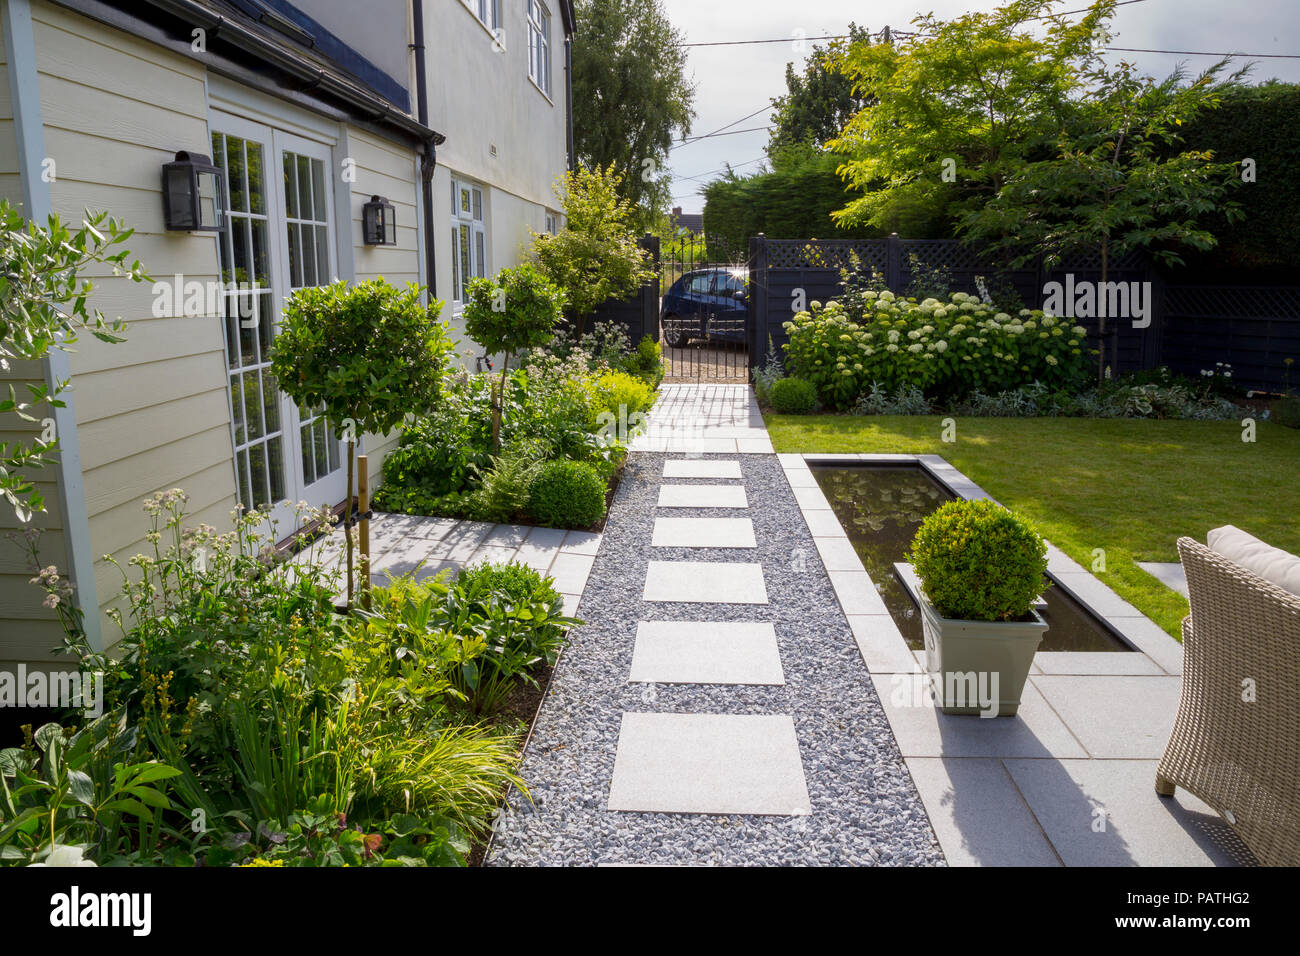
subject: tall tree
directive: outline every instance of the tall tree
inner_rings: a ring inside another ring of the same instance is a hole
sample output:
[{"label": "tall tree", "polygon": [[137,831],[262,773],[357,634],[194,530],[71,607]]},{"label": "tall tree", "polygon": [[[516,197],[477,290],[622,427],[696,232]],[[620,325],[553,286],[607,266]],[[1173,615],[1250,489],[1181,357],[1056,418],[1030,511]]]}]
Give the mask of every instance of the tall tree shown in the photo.
[{"label": "tall tree", "polygon": [[915,19],[916,33],[901,42],[855,42],[841,60],[842,69],[864,90],[871,90],[874,104],[858,111],[829,146],[845,158],[840,172],[851,186],[863,192],[836,214],[845,221],[893,228],[900,209],[948,207],[955,211],[982,205],[1033,155],[1048,151],[1069,108],[1069,96],[1077,85],[1077,73],[1094,63],[1105,35],[1103,24],[1113,11],[1115,0],[1100,0],[1073,24],[1051,14],[1059,0],[1014,0],[992,12],[969,13],[947,22],[928,14]]},{"label": "tall tree", "polygon": [[808,144],[822,146],[837,136],[851,118],[868,103],[865,94],[857,89],[855,80],[838,66],[852,43],[868,43],[871,37],[866,29],[850,23],[848,41],[835,40],[826,46],[815,45],[798,73],[793,63],[786,64],[787,94],[772,99],[774,128],[771,133],[768,152],[774,154],[783,147]]},{"label": "tall tree", "polygon": [[577,30],[573,50],[573,113],[575,150],[579,163],[589,168],[607,169],[612,165],[621,176],[619,195],[641,209],[638,224],[643,229],[660,217],[671,195],[671,177],[667,169],[667,157],[675,135],[686,136],[691,128],[694,89],[686,74],[687,58],[683,36],[670,22],[661,0],[577,0],[576,7]]},{"label": "tall tree", "polygon": [[[1218,240],[1201,222],[1217,209],[1231,223],[1242,216],[1236,204],[1225,201],[1229,188],[1240,183],[1237,159],[1218,161],[1208,150],[1185,148],[1179,131],[1203,112],[1216,107],[1226,83],[1219,81],[1228,64],[1224,59],[1188,82],[1181,68],[1162,81],[1139,74],[1133,63],[1099,64],[1085,75],[1076,118],[1061,134],[1053,155],[1024,164],[983,207],[967,212],[960,225],[967,235],[1006,249],[1017,265],[1041,255],[1050,268],[1069,253],[1094,252],[1100,256],[1100,282],[1106,286],[1112,262],[1140,248],[1165,264],[1181,264],[1180,249],[1209,250]],[[1109,339],[1112,363],[1117,361],[1117,339],[1104,310],[1098,312],[1099,332],[1103,347]],[[1098,380],[1102,379],[1107,358],[1105,347],[1098,351]],[[1244,69],[1226,79],[1231,88],[1244,74]]]}]

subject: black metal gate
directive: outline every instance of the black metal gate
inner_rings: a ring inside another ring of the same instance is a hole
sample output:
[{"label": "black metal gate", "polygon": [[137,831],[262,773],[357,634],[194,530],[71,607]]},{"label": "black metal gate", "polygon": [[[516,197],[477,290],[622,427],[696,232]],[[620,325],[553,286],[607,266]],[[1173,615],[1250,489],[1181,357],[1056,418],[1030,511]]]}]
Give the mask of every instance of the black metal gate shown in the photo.
[{"label": "black metal gate", "polygon": [[749,269],[746,256],[701,236],[686,235],[662,242],[660,249],[660,275],[659,340],[663,350],[667,382],[749,382]]}]

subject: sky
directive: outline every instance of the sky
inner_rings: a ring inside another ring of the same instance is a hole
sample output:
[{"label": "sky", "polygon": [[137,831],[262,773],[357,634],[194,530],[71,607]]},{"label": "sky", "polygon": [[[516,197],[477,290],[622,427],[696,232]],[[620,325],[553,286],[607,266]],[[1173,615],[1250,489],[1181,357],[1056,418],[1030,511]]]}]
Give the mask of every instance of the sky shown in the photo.
[{"label": "sky", "polygon": [[[769,125],[770,99],[785,93],[785,63],[801,64],[813,43],[802,38],[844,34],[850,20],[875,32],[886,26],[907,30],[913,17],[922,10],[946,19],[971,10],[993,10],[999,3],[989,0],[777,0],[662,0],[669,16],[688,43],[783,38],[785,42],[755,45],[690,48],[689,68],[696,87],[692,136],[709,133],[724,127],[737,131]],[[1166,50],[1300,55],[1300,0],[1141,0],[1119,7],[1111,23],[1115,46]],[[668,159],[674,178],[673,203],[688,213],[702,211],[701,184],[719,176],[726,162],[743,174],[759,170],[769,136],[765,130],[709,138],[676,146]],[[1135,53],[1116,54],[1139,64],[1147,72],[1163,78],[1182,60],[1192,70],[1215,62],[1212,57]],[[1300,59],[1259,59],[1251,75],[1253,82],[1274,77],[1300,83]],[[1056,10],[1085,8],[1090,0],[1063,1]],[[734,122],[757,110],[763,111],[741,123]]]}]

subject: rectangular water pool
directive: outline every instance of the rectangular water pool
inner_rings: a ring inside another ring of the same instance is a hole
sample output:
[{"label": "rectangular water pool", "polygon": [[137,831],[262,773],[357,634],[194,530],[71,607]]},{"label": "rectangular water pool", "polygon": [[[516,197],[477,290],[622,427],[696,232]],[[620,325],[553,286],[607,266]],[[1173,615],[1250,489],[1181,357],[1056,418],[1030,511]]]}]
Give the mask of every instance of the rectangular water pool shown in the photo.
[{"label": "rectangular water pool", "polygon": [[[893,564],[905,561],[910,544],[923,518],[954,496],[918,465],[875,465],[825,466],[810,464],[811,470],[908,645],[913,651],[924,648],[919,610],[894,573]],[[1129,651],[1133,650],[1087,610],[1058,587],[1049,587],[1043,595],[1047,606],[1038,610],[1049,627],[1038,650],[1042,652],[1063,651]]]}]

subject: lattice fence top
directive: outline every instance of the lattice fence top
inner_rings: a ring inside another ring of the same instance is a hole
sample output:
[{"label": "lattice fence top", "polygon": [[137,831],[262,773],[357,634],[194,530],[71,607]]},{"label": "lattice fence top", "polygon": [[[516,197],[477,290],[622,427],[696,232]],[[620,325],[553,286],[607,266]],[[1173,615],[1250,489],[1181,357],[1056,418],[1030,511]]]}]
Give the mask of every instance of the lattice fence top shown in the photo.
[{"label": "lattice fence top", "polygon": [[854,267],[881,270],[885,268],[888,256],[886,240],[768,240],[767,247],[769,268],[820,268],[837,270]]},{"label": "lattice fence top", "polygon": [[1300,286],[1202,286],[1168,285],[1165,296],[1165,313],[1173,316],[1219,318],[1273,318],[1300,319]]},{"label": "lattice fence top", "polygon": [[[890,239],[861,240],[766,240],[768,268],[821,268],[838,270],[850,267],[855,256],[862,271],[885,272],[888,264]],[[956,272],[996,272],[999,268],[996,260],[982,255],[980,247],[955,240],[897,240],[901,268],[906,270],[912,254],[930,268],[943,268]],[[1100,252],[1070,256],[1052,271],[1099,271],[1101,267]],[[1144,258],[1142,252],[1133,252],[1121,257],[1109,259],[1109,268],[1116,271],[1144,269]],[[1022,268],[1034,269],[1032,261]]]}]

